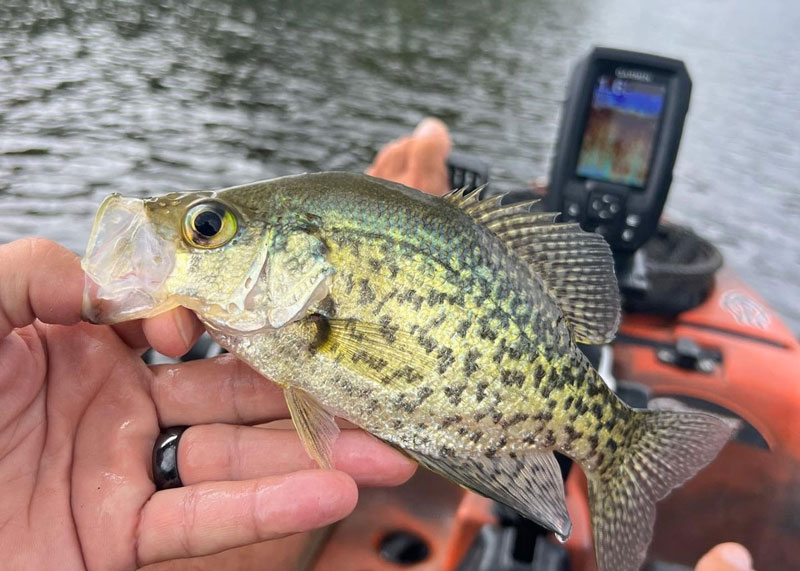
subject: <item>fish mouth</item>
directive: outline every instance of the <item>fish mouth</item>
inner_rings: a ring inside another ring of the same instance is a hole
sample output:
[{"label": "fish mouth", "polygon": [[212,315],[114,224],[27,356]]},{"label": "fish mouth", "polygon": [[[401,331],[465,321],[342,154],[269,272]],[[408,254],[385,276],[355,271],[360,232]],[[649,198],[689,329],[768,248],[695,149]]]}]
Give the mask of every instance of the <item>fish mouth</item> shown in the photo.
[{"label": "fish mouth", "polygon": [[174,248],[170,249],[148,218],[144,200],[124,197],[118,194],[111,194],[101,205],[96,216],[85,255],[81,263],[86,275],[82,312],[84,319],[96,323],[113,323],[151,316],[164,311],[172,306],[162,288],[175,264]]}]

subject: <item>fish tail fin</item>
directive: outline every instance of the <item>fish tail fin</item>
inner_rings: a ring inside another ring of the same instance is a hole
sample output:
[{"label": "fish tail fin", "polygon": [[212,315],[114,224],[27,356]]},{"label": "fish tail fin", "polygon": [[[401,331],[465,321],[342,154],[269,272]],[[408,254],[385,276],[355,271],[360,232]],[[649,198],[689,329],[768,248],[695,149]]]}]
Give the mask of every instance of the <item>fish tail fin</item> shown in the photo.
[{"label": "fish tail fin", "polygon": [[714,458],[729,439],[733,428],[717,417],[709,414],[693,412],[637,411],[630,426],[634,433],[627,448],[619,449],[617,460],[609,464],[608,468],[589,475],[589,497],[598,567],[598,571],[637,571],[643,563],[652,535],[655,517],[655,503],[694,475]]}]

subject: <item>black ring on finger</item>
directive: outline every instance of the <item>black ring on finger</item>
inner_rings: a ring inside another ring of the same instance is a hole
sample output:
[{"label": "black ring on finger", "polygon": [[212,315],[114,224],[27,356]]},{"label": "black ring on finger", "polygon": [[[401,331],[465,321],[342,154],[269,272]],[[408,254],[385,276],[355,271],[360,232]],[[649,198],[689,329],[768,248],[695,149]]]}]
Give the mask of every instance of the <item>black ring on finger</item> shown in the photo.
[{"label": "black ring on finger", "polygon": [[181,487],[183,486],[178,470],[178,445],[181,437],[188,426],[176,426],[165,429],[157,438],[154,444],[152,458],[153,479],[157,490],[162,490]]}]

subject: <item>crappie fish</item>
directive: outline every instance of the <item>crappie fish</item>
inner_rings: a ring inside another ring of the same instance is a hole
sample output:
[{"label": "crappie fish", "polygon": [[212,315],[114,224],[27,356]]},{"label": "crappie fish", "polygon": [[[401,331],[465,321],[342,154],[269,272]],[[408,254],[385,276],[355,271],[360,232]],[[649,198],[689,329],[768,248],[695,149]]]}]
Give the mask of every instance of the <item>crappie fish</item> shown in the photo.
[{"label": "crappie fish", "polygon": [[634,570],[642,564],[652,532],[656,502],[712,460],[730,436],[731,429],[719,418],[701,413],[633,410],[616,398],[575,343],[606,343],[614,336],[619,320],[619,298],[609,248],[601,236],[581,231],[578,225],[554,223],[554,215],[530,212],[530,203],[501,207],[499,198],[478,202],[477,195],[456,191],[442,198],[364,175],[322,173],[289,177],[212,192],[178,193],[142,200],[110,195],[98,212],[83,265],[90,279],[83,313],[93,321],[107,323],[154,315],[181,304],[196,312],[216,341],[284,389],[291,416],[309,454],[323,467],[330,467],[331,446],[338,432],[333,416],[344,418],[408,454],[423,465],[472,490],[502,502],[566,539],[571,529],[561,476],[553,451],[564,453],[581,466],[588,479],[597,557],[600,571]]}]

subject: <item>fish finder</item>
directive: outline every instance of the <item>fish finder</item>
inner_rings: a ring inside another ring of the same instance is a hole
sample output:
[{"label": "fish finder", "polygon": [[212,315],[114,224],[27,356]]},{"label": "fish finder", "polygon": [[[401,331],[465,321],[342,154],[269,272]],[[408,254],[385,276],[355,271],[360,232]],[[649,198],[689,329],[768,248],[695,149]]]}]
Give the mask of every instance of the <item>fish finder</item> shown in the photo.
[{"label": "fish finder", "polygon": [[599,232],[607,239],[613,251],[622,253],[635,251],[655,232],[672,179],[672,172],[690,99],[691,81],[683,62],[653,55],[607,48],[596,48],[574,70],[565,104],[545,202],[546,209],[561,212],[561,220],[579,222],[585,230]]}]

